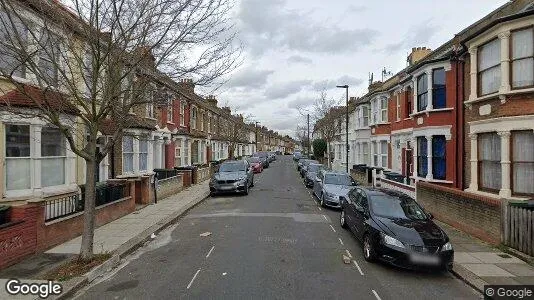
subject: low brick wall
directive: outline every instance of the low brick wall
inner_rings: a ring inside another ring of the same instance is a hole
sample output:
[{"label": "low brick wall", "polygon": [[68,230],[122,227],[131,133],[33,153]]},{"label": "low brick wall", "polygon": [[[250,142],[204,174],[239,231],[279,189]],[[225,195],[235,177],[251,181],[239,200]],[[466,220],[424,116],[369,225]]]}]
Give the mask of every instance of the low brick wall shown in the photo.
[{"label": "low brick wall", "polygon": [[158,201],[179,192],[183,189],[183,176],[181,175],[176,175],[178,176],[171,177],[161,180],[158,181],[157,196]]},{"label": "low brick wall", "polygon": [[190,170],[177,170],[177,173],[181,175],[182,176],[183,188],[186,188],[191,186],[192,184],[192,171]]},{"label": "low brick wall", "polygon": [[43,217],[40,213],[40,207],[33,205],[23,205],[19,206],[13,207],[10,210],[10,222],[0,226],[0,269],[18,262],[27,256],[34,254],[36,249],[36,224],[39,217]]},{"label": "low brick wall", "polygon": [[490,243],[498,245],[501,241],[501,204],[499,200],[494,199],[450,188],[419,181],[417,185],[416,193],[418,202],[423,205],[426,210],[434,215],[437,219]]},{"label": "low brick wall", "polygon": [[367,171],[362,169],[351,169],[350,172],[351,177],[356,181],[362,185],[366,186],[370,185],[368,182]]},{"label": "low brick wall", "polygon": [[376,181],[377,186],[388,189],[397,191],[405,194],[415,199],[416,195],[416,190],[414,186],[412,186],[404,184],[394,181],[383,178],[377,177],[377,183]]},{"label": "low brick wall", "polygon": [[196,183],[199,183],[210,178],[210,167],[208,166],[209,167],[199,168],[197,169],[196,176]]}]

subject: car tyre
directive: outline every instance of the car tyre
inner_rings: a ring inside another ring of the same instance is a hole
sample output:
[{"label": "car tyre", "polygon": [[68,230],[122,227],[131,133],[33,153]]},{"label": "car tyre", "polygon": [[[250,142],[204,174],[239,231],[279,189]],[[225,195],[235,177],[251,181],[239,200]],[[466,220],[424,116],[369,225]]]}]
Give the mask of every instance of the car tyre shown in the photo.
[{"label": "car tyre", "polygon": [[347,227],[345,216],[344,208],[343,210],[342,208],[340,215],[340,223],[341,227],[346,229]]},{"label": "car tyre", "polygon": [[246,195],[250,194],[249,193],[249,186],[248,182],[246,182],[245,187],[243,194]]},{"label": "car tyre", "polygon": [[376,259],[376,253],[373,244],[369,235],[367,233],[364,237],[363,252],[364,257],[366,261],[370,262],[374,262]]}]

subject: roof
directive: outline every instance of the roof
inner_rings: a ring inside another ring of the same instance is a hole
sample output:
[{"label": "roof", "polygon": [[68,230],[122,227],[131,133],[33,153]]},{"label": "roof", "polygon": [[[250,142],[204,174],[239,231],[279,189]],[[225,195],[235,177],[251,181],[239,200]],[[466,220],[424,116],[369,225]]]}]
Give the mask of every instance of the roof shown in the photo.
[{"label": "roof", "polygon": [[0,97],[0,105],[6,105],[6,106],[35,108],[42,107],[44,110],[48,109],[71,114],[76,114],[80,112],[72,103],[70,97],[66,94],[50,89],[43,90],[34,86],[23,84],[19,90],[15,88]]},{"label": "roof", "polygon": [[[151,130],[156,130],[155,126],[155,122],[152,120],[148,120],[144,118],[133,115],[129,115],[129,119],[124,121],[124,128],[137,128]],[[118,130],[118,126],[114,120],[110,119],[105,119],[99,126],[100,132],[104,135],[112,135]]]}]

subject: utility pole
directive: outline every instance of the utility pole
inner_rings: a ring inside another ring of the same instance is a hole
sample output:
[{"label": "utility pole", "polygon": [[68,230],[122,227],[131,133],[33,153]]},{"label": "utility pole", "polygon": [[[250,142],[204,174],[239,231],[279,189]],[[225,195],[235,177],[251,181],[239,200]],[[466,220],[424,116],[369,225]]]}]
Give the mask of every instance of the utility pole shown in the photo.
[{"label": "utility pole", "polygon": [[260,123],[257,121],[255,121],[255,144],[256,152],[260,151],[258,149],[258,126],[256,126]]},{"label": "utility pole", "polygon": [[310,116],[311,115],[307,114],[307,134],[308,150],[308,154],[311,158],[311,150],[310,133]]},{"label": "utility pole", "polygon": [[335,87],[342,88],[344,88],[346,91],[346,105],[345,120],[346,134],[345,132],[346,138],[346,149],[345,147],[346,153],[346,172],[349,173],[349,158],[348,160],[349,155],[349,151],[348,132],[348,118],[349,114],[348,103],[348,90],[349,86],[347,85],[339,85]]}]

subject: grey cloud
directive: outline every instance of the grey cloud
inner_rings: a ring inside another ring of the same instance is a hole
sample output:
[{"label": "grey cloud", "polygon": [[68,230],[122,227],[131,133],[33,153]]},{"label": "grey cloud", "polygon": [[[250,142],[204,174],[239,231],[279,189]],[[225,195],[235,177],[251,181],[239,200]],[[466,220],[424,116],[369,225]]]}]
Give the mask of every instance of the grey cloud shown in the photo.
[{"label": "grey cloud", "polygon": [[286,119],[275,121],[270,122],[269,127],[275,130],[279,131],[283,130],[285,131],[294,130],[296,126],[295,120],[292,118],[286,118]]},{"label": "grey cloud", "polygon": [[286,0],[274,0],[270,1],[260,0],[242,0],[239,14],[239,18],[241,25],[241,31],[252,55],[259,55],[269,49],[275,48],[309,52],[314,53],[346,53],[353,52],[371,43],[377,33],[374,29],[367,28],[363,29],[351,29],[340,27],[334,24],[327,24],[313,20],[310,16],[302,12],[285,8]]},{"label": "grey cloud", "polygon": [[344,75],[334,80],[324,80],[315,82],[311,87],[315,90],[321,90],[326,89],[326,90],[334,88],[338,85],[344,85],[346,84],[353,87],[361,85],[364,81],[363,79],[357,78],[348,75]]},{"label": "grey cloud", "polygon": [[287,62],[291,64],[294,63],[311,64],[313,63],[312,59],[303,56],[297,55],[291,55],[287,60]]},{"label": "grey cloud", "polygon": [[260,70],[249,67],[241,70],[236,73],[229,81],[227,85],[228,87],[235,88],[245,87],[250,88],[260,88],[266,85],[268,77],[275,71],[269,70]]},{"label": "grey cloud", "polygon": [[299,92],[303,89],[311,84],[313,82],[310,80],[294,80],[296,81],[291,81],[280,83],[274,84],[267,88],[265,92],[265,97],[272,99],[284,98],[291,95]]},{"label": "grey cloud", "polygon": [[362,5],[349,5],[349,6],[346,11],[346,12],[351,13],[359,13],[367,10],[367,7]]},{"label": "grey cloud", "polygon": [[287,103],[287,107],[290,108],[296,109],[307,106],[313,104],[313,99],[308,98],[304,97],[299,97],[295,99],[290,101]]},{"label": "grey cloud", "polygon": [[436,34],[439,30],[440,26],[431,23],[430,18],[416,25],[411,27],[405,35],[403,39],[395,43],[391,43],[386,45],[382,50],[388,54],[396,53],[400,50],[408,49],[414,47],[421,46],[425,46],[424,44],[428,43],[434,34]]}]

